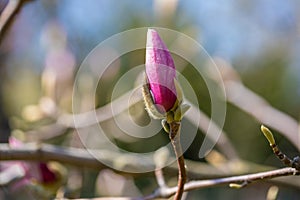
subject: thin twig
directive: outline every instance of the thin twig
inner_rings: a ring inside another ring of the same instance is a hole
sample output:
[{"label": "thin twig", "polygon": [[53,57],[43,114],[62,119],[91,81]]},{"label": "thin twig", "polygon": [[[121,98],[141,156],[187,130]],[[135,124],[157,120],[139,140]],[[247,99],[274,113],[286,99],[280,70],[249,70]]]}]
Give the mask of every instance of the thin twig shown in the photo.
[{"label": "thin twig", "polygon": [[[95,110],[88,112],[77,114],[66,114],[62,115],[58,118],[57,123],[67,127],[74,128],[82,128],[108,120],[128,109],[131,106],[141,101],[142,101],[142,95],[138,93],[134,92],[134,90],[131,90],[117,98],[111,102]],[[112,107],[114,108],[112,111]]]},{"label": "thin twig", "polygon": [[298,175],[299,175],[299,171],[293,168],[288,167],[286,168],[285,168],[263,172],[246,175],[236,176],[224,178],[210,180],[192,181],[187,184],[185,188],[187,191],[201,188],[214,186],[226,184],[235,183],[237,184],[242,183],[248,183],[245,185],[247,185],[256,181],[264,180],[283,176]]},{"label": "thin twig", "polygon": [[180,200],[182,196],[184,189],[184,185],[186,181],[186,175],[185,164],[182,149],[180,141],[180,122],[172,122],[168,125],[170,125],[170,131],[169,136],[177,159],[178,171],[178,186],[176,194],[174,198],[174,200]]},{"label": "thin twig", "polygon": [[0,34],[1,34],[4,28],[13,15],[15,13],[21,2],[21,0],[9,0],[8,4],[7,5],[3,11],[0,15]]},{"label": "thin twig", "polygon": [[[215,186],[235,183],[238,184],[243,184],[243,186],[247,186],[247,185],[256,181],[258,181],[275,178],[277,177],[299,175],[299,171],[293,168],[287,167],[288,168],[284,168],[270,171],[257,173],[246,175],[236,176],[224,178],[215,179],[207,180],[191,181],[185,184],[184,189],[184,191],[189,191],[204,188],[211,187],[215,187]],[[169,188],[162,190],[159,189],[154,193],[150,195],[153,198],[167,198],[171,196],[176,192],[178,188],[176,187],[171,187],[173,188]]]},{"label": "thin twig", "polygon": [[45,144],[36,145],[34,144],[26,144],[21,148],[10,148],[8,144],[0,144],[0,161],[9,160],[14,160],[37,161],[55,161],[70,164],[76,166],[83,166],[100,169],[104,167],[104,165],[91,155],[87,150],[69,147],[63,147]]},{"label": "thin twig", "polygon": [[271,127],[284,134],[295,147],[300,151],[300,144],[298,126],[299,126],[296,120],[295,120],[286,114],[282,112],[271,107],[269,103],[261,97],[256,94],[244,86],[240,83],[236,82],[226,82],[226,88],[228,100],[230,102],[242,110],[255,117],[258,121]]},{"label": "thin twig", "polygon": [[[219,81],[220,84],[224,84],[226,92],[227,101],[234,105],[243,111],[247,113],[255,118],[261,123],[273,128],[281,133],[300,151],[300,144],[299,123],[294,119],[290,116],[283,112],[277,109],[272,107],[265,99],[244,86],[238,73],[234,69],[231,64],[221,59],[214,59],[221,73],[223,80],[222,82]],[[216,79],[215,74],[211,74],[212,78]]]},{"label": "thin twig", "polygon": [[[270,171],[251,174],[238,176],[233,176],[231,177],[214,179],[206,180],[191,181],[185,184],[184,191],[188,191],[217,186],[222,185],[228,185],[233,184],[241,185],[244,187],[255,182],[265,180],[286,176],[290,176],[299,175],[299,171],[293,168],[289,167]],[[159,188],[151,194],[147,196],[143,197],[134,197],[100,198],[94,198],[91,200],[108,200],[112,199],[121,200],[149,200],[157,198],[168,198],[175,194],[179,187],[171,187],[169,188]],[[75,199],[78,200],[88,200],[86,199]]]},{"label": "thin twig", "polygon": [[167,187],[163,174],[163,172],[161,168],[155,170],[155,174],[158,186],[161,188]]},{"label": "thin twig", "polygon": [[[192,103],[186,99],[185,103],[191,106],[189,110],[185,115],[185,118],[188,120],[195,126],[204,133],[208,133],[209,128],[210,130],[209,134],[207,134],[207,137],[216,142],[217,146],[220,150],[226,157],[229,160],[238,160],[239,158],[238,154],[237,154],[235,149],[230,141],[227,136],[227,133],[220,127],[209,117]],[[201,120],[199,122],[195,116],[201,116]]]},{"label": "thin twig", "polygon": [[[117,170],[112,168],[111,169],[116,171],[121,174],[125,174],[133,176],[143,175],[153,173],[150,171],[156,167],[152,160],[141,160],[141,158],[137,156],[131,155],[125,155],[121,153],[112,152],[107,150],[92,150],[82,149],[70,147],[66,147],[56,146],[48,144],[25,144],[20,148],[12,148],[7,144],[0,144],[0,161],[20,160],[27,161],[42,161],[46,162],[50,161],[54,161],[79,167],[95,169],[99,170],[107,168],[111,168],[108,166],[116,166],[116,162],[120,162],[120,160],[124,160],[123,167],[118,168]],[[168,174],[174,174],[177,172],[177,168],[171,165],[172,166],[166,166],[165,169]],[[198,169],[203,169],[204,172],[212,169],[205,166],[205,169],[201,168],[203,164],[199,163]],[[134,173],[139,172],[142,168],[148,172],[140,173]],[[207,172],[213,174],[217,174],[222,172]],[[94,157],[100,155],[101,155],[101,158]],[[194,174],[196,176],[200,176],[200,174],[196,175],[196,171]],[[191,160],[192,165],[196,165]],[[128,163],[124,163],[127,161],[130,160]]]},{"label": "thin twig", "polygon": [[[104,121],[112,118],[117,115],[121,113],[138,102],[142,101],[142,95],[139,93],[135,93],[131,90],[109,103],[99,108],[94,111],[87,112],[79,114],[65,114],[60,116],[57,121],[57,124],[67,127],[74,128],[82,128]],[[233,146],[227,137],[227,134],[215,123],[204,113],[191,103],[187,100],[184,101],[192,107],[189,110],[185,115],[186,119],[187,119],[194,125],[199,128],[202,132],[206,133],[209,127],[211,126],[211,131],[208,135],[209,138],[217,142],[217,145],[227,158],[231,160],[237,160],[238,156]],[[201,121],[199,122],[195,116],[201,116]],[[114,112],[112,112],[112,107],[114,108]],[[96,113],[96,118],[94,117]]]}]

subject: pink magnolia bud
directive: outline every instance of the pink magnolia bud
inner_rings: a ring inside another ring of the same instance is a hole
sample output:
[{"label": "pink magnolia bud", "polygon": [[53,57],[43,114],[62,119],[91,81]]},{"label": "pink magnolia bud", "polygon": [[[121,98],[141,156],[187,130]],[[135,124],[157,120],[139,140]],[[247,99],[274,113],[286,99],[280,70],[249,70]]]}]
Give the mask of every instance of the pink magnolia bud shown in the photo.
[{"label": "pink magnolia bud", "polygon": [[176,104],[177,97],[176,89],[174,81],[176,78],[176,72],[174,62],[172,57],[169,51],[157,32],[152,29],[148,29],[147,35],[146,58],[146,76],[148,84],[148,89],[152,95],[152,99],[155,106],[159,113],[163,115],[167,112],[171,110]]}]

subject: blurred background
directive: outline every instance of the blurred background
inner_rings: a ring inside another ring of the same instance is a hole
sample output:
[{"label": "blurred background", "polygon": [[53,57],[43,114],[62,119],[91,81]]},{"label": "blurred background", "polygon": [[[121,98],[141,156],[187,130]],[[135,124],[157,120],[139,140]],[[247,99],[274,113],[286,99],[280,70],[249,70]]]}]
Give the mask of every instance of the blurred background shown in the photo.
[{"label": "blurred background", "polygon": [[[263,98],[274,108],[285,113],[298,123],[300,117],[300,2],[296,0],[283,1],[261,0],[245,1],[247,0],[221,2],[216,0],[206,1],[190,0],[186,1],[172,0],[137,1],[131,0],[118,1],[114,0],[75,0],[71,1],[63,0],[28,0],[22,1],[17,12],[1,32],[0,47],[0,141],[5,144],[11,134],[23,141],[40,141],[52,144],[82,148],[74,129],[60,126],[52,126],[62,114],[72,113],[72,95],[74,79],[79,66],[92,49],[101,42],[113,35],[126,30],[142,27],[162,27],[172,29],[188,35],[201,44],[213,59],[235,71],[233,77],[228,78],[238,80],[247,88]],[[80,169],[70,166],[62,166],[70,171],[66,178],[67,196],[72,198],[117,195],[137,196],[149,193],[157,187],[154,176],[123,177],[108,169],[102,170],[99,174],[96,170]],[[230,101],[227,104],[226,122],[223,128],[239,159],[266,166],[282,167],[282,165],[272,153],[267,142],[260,132],[259,127],[262,122]],[[238,190],[232,189],[226,186],[197,190],[188,193],[187,199],[265,199],[270,187],[275,183],[263,182]],[[124,73],[133,67],[144,63],[145,51],[136,51],[116,60],[106,71],[100,82],[108,91],[97,91],[99,98],[95,99],[97,108],[109,103],[114,85]],[[136,139],[126,137],[116,131],[114,125],[110,120],[106,120],[103,124],[115,133],[111,136],[120,147],[137,152],[152,151],[166,143],[168,139],[165,135],[153,137],[146,146]],[[195,78],[193,70],[189,68],[189,62],[181,62],[183,75],[190,81],[199,98],[199,108],[209,116],[210,112],[210,101],[209,94],[201,77]],[[294,185],[277,184],[279,189],[276,199],[298,199],[300,190],[300,180],[293,176]],[[282,150],[291,157],[299,154],[299,148],[284,133],[274,130],[275,137]],[[186,158],[194,162],[213,164],[211,160],[197,158],[203,135],[199,130],[193,142],[184,154]],[[148,119],[144,111],[140,112],[144,105],[139,103],[139,109],[131,108],[131,112],[136,116],[138,123],[146,123]],[[7,187],[1,187],[2,196],[11,195]],[[87,77],[82,87],[82,96],[89,82]],[[174,176],[166,178],[174,185]],[[82,110],[91,110],[82,105]],[[278,119],[278,123],[285,122]]]}]

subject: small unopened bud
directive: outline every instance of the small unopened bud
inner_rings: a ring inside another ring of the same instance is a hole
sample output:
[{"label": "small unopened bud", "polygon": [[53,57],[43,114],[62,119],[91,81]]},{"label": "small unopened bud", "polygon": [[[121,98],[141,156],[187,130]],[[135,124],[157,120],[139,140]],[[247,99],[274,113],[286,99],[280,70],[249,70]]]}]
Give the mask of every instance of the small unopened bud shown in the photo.
[{"label": "small unopened bud", "polygon": [[272,133],[268,128],[263,125],[261,125],[261,130],[264,135],[267,139],[269,141],[270,145],[274,145],[275,144],[275,140],[274,137]]}]

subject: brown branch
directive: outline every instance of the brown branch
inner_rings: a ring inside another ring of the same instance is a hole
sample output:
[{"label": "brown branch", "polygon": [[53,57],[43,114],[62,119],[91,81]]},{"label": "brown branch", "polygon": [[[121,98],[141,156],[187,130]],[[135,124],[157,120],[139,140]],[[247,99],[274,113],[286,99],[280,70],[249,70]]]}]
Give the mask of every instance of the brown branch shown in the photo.
[{"label": "brown branch", "polygon": [[[67,127],[74,128],[83,128],[104,121],[108,120],[128,109],[131,106],[143,100],[141,94],[135,92],[135,93],[131,90],[109,103],[97,109],[92,111],[79,114],[65,114],[59,117],[57,121],[57,123]],[[114,112],[112,111],[111,107],[114,107]],[[95,115],[96,113],[96,117],[95,119]],[[130,99],[130,101],[127,100]]]},{"label": "brown branch", "polygon": [[17,10],[21,2],[21,0],[9,0],[9,1],[2,13],[0,13],[0,34],[1,34],[4,28],[8,22],[12,17]]},{"label": "brown branch", "polygon": [[[213,179],[209,180],[205,180],[191,181],[185,184],[184,189],[184,191],[189,191],[204,188],[213,187],[221,185],[232,184],[240,184],[244,187],[254,182],[259,181],[276,178],[276,177],[289,176],[299,175],[299,171],[293,168],[287,167],[288,168],[284,168],[270,171],[251,174],[238,176],[234,176],[225,178]],[[152,194],[148,196],[144,197],[144,199],[165,198],[167,198],[173,195],[174,195],[177,190],[177,187],[171,187],[173,188],[168,188],[162,189],[160,188]]]},{"label": "brown branch", "polygon": [[[13,149],[8,146],[8,144],[0,144],[0,161],[18,160],[31,161],[55,161],[79,167],[94,169],[98,169],[109,168],[94,157],[93,155],[102,155],[101,161],[108,163],[112,166],[113,162],[124,155],[120,153],[116,153],[105,150],[94,150],[92,155],[91,150],[68,147],[63,147],[46,144],[35,145],[31,144],[26,144],[18,149]],[[213,166],[203,163],[189,160],[185,160],[188,170],[188,176],[195,178],[212,178],[224,176],[230,176],[243,173],[246,173],[274,169],[269,167],[255,164],[249,162],[239,161],[229,162],[217,168]],[[132,158],[129,163],[124,163],[125,168],[120,169],[126,170],[127,167],[132,171],[136,169],[147,168],[155,169],[156,166],[152,166],[149,161],[145,162],[148,166],[143,165],[143,161],[138,158]],[[177,168],[175,164],[164,167],[165,174],[173,175],[177,172]],[[283,183],[285,183],[300,187],[300,185],[288,181]],[[239,166],[238,170],[231,166]],[[139,175],[137,174],[127,173],[131,175]],[[172,160],[174,158],[168,158]]]},{"label": "brown branch", "polygon": [[[131,90],[123,95],[104,106],[97,109],[95,111],[87,112],[80,114],[65,114],[60,116],[57,121],[58,126],[63,126],[73,128],[82,128],[110,119],[126,110],[126,109],[142,100],[142,97],[140,93],[135,93]],[[185,118],[189,120],[192,124],[199,128],[202,132],[206,133],[210,125],[211,127],[211,131],[208,137],[217,142],[217,145],[227,158],[231,160],[237,160],[238,156],[233,146],[227,137],[227,134],[215,123],[204,113],[191,103],[187,100],[184,101],[192,107],[189,110],[185,115]],[[200,122],[196,120],[195,116],[201,116],[201,120]],[[114,112],[112,112],[111,106],[115,107],[114,108]],[[219,136],[218,140],[215,138]],[[94,117],[96,113],[96,118]],[[127,100],[130,98],[130,101]],[[129,102],[130,104],[126,103]]]},{"label": "brown branch", "polygon": [[186,191],[202,188],[220,185],[226,184],[230,184],[234,183],[237,184],[242,184],[245,186],[256,181],[271,179],[273,178],[285,176],[290,176],[299,175],[300,172],[293,168],[288,167],[280,169],[264,172],[257,173],[246,175],[236,176],[224,178],[210,180],[196,181],[189,182],[186,186],[185,190],[188,190]]},{"label": "brown branch", "polygon": [[[203,180],[191,181],[185,184],[184,191],[188,191],[217,186],[222,185],[240,185],[244,187],[252,183],[259,181],[271,179],[279,177],[299,175],[299,171],[293,168],[289,167],[285,168],[264,172],[257,173],[238,176],[234,176],[230,177],[214,179],[207,180]],[[175,194],[178,188],[179,187],[172,187],[168,188],[159,188],[151,194],[147,196],[143,197],[121,197],[113,198],[115,197],[107,198],[94,198],[91,200],[109,200],[113,199],[120,200],[149,200],[157,198],[168,198]],[[75,199],[78,200],[88,200],[86,199]]]},{"label": "brown branch", "polygon": [[38,145],[32,144],[26,144],[21,148],[16,148],[12,149],[6,144],[0,144],[0,161],[9,160],[14,160],[37,161],[55,161],[70,164],[76,166],[85,166],[89,168],[96,168],[100,169],[104,167],[104,165],[91,155],[87,150],[83,149],[74,148],[68,147],[68,148],[56,146],[45,144]]},{"label": "brown branch", "polygon": [[[90,150],[77,148],[56,146],[48,144],[32,144],[25,144],[20,148],[10,148],[8,144],[0,144],[0,161],[20,160],[27,161],[42,161],[46,162],[50,161],[54,161],[79,167],[86,168],[101,170],[101,169],[108,168],[113,170],[121,174],[126,174],[132,176],[137,176],[141,174],[152,174],[151,169],[155,169],[155,164],[150,160],[141,160],[141,158],[133,155],[125,155],[121,153],[114,152],[106,150]],[[171,165],[166,167],[167,174],[174,174],[178,171],[176,167]],[[118,165],[121,159],[124,161],[121,168],[115,169],[108,166],[115,166],[118,161]],[[134,173],[139,172],[141,168],[142,168],[150,172],[140,173]],[[96,155],[101,155],[101,159],[94,156]],[[212,168],[207,167],[203,168],[210,170]],[[200,164],[197,168],[202,168]],[[214,174],[217,172],[213,172],[209,174]],[[127,163],[124,163],[129,160],[131,160]]]},{"label": "brown branch", "polygon": [[182,149],[180,141],[180,122],[172,122],[169,124],[170,128],[169,136],[177,159],[178,171],[178,186],[177,191],[175,195],[174,200],[181,200],[182,194],[183,194],[184,186],[185,183],[187,178],[186,177],[185,163],[184,160]]},{"label": "brown branch", "polygon": [[[0,161],[11,160],[37,161],[57,161],[66,164],[74,165],[75,166],[96,169],[109,168],[103,164],[89,153],[86,149],[82,149],[69,147],[63,147],[46,144],[35,145],[31,144],[24,144],[23,148],[14,149],[10,148],[8,144],[0,144]],[[196,177],[206,175],[210,176],[217,175],[222,176],[223,172],[205,164],[189,161],[189,168],[193,171],[192,169],[201,169],[201,171],[205,171],[205,174],[195,172],[191,174]],[[115,154],[109,151],[103,150],[97,150],[97,153],[94,153],[94,155],[107,155],[106,163],[111,163],[114,161],[111,159],[115,159],[123,155]],[[140,160],[136,163],[130,163],[126,164],[126,166],[139,168],[143,167]],[[167,166],[166,169],[169,169],[168,173],[175,173],[177,170],[174,166]],[[148,167],[154,169],[156,166],[150,166]],[[150,161],[146,163],[151,163]]]},{"label": "brown branch", "polygon": [[161,188],[167,187],[166,183],[164,178],[163,171],[162,169],[156,169],[155,171],[155,175],[157,182],[158,186]]},{"label": "brown branch", "polygon": [[[90,154],[87,150],[67,147],[57,147],[52,145],[42,144],[38,146],[36,145],[25,144],[21,149],[12,149],[6,144],[0,144],[0,160],[19,160],[42,161],[55,161],[76,166],[101,169],[109,167],[103,164]],[[192,181],[185,184],[184,191],[192,190],[220,185],[233,183],[240,184],[244,186],[252,182],[260,180],[271,179],[277,177],[294,175],[298,175],[299,171],[293,168],[286,168],[259,173],[256,173],[248,175],[236,176],[225,178],[206,180]],[[215,170],[214,172],[212,166],[204,170],[201,163],[194,163],[190,161],[188,163],[189,169],[189,173],[193,175],[194,178],[209,173],[213,174],[216,176],[221,176],[226,173]],[[118,198],[121,199],[151,199],[161,197],[165,198],[173,195],[177,192],[177,187],[167,188],[169,187],[161,187],[152,194],[142,198]],[[107,151],[97,151],[103,155],[106,154],[108,159],[104,162],[111,162],[120,155],[112,155],[112,153]],[[131,167],[131,172],[134,167],[141,169],[141,162],[132,162],[125,166]],[[168,173],[174,173],[178,170],[171,166],[167,166],[166,169]],[[288,184],[293,184],[293,181],[289,180],[276,180],[276,181]],[[138,174],[121,172],[125,174],[136,175]],[[253,166],[253,168],[258,169],[257,167]],[[247,164],[250,168],[251,164]],[[204,174],[200,174],[202,170]],[[151,168],[156,166],[150,166]]]},{"label": "brown branch", "polygon": [[[227,136],[227,133],[220,128],[216,123],[203,112],[190,102],[187,100],[185,100],[186,103],[191,106],[191,107],[187,113],[185,114],[185,118],[189,120],[194,126],[198,126],[198,129],[202,131],[203,133],[207,133],[209,128],[210,128],[210,130],[209,134],[207,134],[207,137],[211,139],[212,141],[216,141],[218,147],[222,153],[226,156],[228,160],[237,160],[239,159],[238,154],[237,154],[235,149],[229,140]],[[201,120],[199,122],[195,116],[201,116]]]}]

